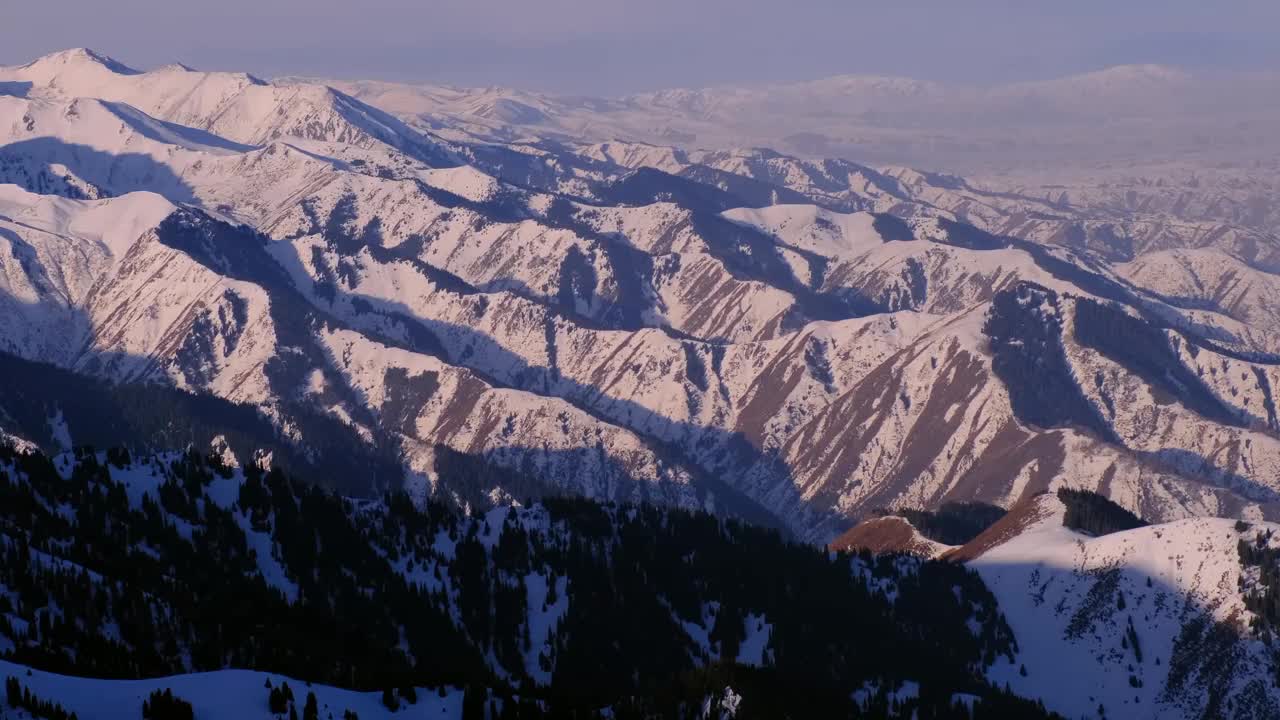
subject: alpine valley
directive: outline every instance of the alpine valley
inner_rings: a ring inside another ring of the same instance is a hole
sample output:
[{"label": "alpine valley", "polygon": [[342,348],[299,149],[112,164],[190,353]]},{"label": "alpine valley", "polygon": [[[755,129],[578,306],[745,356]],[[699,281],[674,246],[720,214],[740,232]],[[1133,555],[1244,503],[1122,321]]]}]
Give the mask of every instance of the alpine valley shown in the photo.
[{"label": "alpine valley", "polygon": [[[1182,189],[1071,179],[1070,192],[737,145],[727,113],[755,102],[748,93],[675,91],[622,99],[562,98],[509,91],[281,79],[167,66],[144,72],[80,48],[0,69],[0,643],[8,716],[62,718],[433,717],[479,720],[533,717],[1280,718],[1280,416],[1280,214],[1255,199],[1268,187],[1233,175]],[[759,91],[798,102],[813,95],[887,103],[929,87],[850,80]],[[1148,67],[1018,89],[1042,94],[1170,79]],[[728,128],[699,148],[689,127]]]}]

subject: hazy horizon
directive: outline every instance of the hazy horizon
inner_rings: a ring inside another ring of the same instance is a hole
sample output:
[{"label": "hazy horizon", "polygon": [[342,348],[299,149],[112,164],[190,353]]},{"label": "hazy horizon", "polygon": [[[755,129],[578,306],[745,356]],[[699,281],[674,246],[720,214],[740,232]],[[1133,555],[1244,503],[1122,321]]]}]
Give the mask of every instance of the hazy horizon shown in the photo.
[{"label": "hazy horizon", "polygon": [[5,11],[11,21],[0,28],[0,64],[20,63],[66,47],[88,47],[140,68],[179,61],[203,69],[248,71],[270,76],[295,75],[484,86],[495,85],[563,93],[614,95],[667,88],[809,80],[845,74],[892,75],[947,83],[992,84],[1059,77],[1125,64],[1165,64],[1193,71],[1263,71],[1280,69],[1280,47],[1270,29],[1280,23],[1280,4],[1258,0],[1137,2],[1122,6],[1091,0],[1050,8],[998,0],[980,0],[962,5],[930,2],[894,7],[830,0],[748,4],[709,0],[692,5],[663,0],[648,2],[545,0],[534,9],[505,0],[442,0],[427,8],[408,0],[368,0],[356,14],[340,1],[234,0],[200,7],[148,0],[118,0],[109,4],[70,0],[53,7],[30,5]]}]

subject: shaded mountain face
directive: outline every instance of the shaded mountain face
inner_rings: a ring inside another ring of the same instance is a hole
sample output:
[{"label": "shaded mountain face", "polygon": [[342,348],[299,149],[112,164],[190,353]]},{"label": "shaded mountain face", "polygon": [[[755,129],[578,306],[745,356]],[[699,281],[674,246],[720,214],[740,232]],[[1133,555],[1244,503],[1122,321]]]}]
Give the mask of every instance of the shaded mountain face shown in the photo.
[{"label": "shaded mountain face", "polygon": [[[1280,511],[1280,443],[1271,389],[1280,378],[1280,341],[1268,322],[1275,243],[1255,229],[1205,233],[1160,229],[1120,208],[1106,218],[1068,203],[988,190],[959,177],[792,157],[766,150],[704,151],[618,142],[590,145],[558,137],[483,138],[446,127],[431,131],[326,87],[175,67],[140,73],[87,52],[67,52],[0,73],[0,351],[101,382],[166,386],[251,408],[321,481],[355,495],[398,489],[474,507],[558,494],[702,509],[777,527],[801,539],[825,543],[877,508],[937,509],[947,502],[979,501],[1005,507],[1059,485],[1094,489],[1154,521],[1201,515],[1273,517]],[[55,393],[1,397],[4,429],[53,449],[98,435]],[[397,470],[369,476],[317,460],[338,448],[355,447]],[[530,111],[499,103],[494,122],[525,123]]]}]

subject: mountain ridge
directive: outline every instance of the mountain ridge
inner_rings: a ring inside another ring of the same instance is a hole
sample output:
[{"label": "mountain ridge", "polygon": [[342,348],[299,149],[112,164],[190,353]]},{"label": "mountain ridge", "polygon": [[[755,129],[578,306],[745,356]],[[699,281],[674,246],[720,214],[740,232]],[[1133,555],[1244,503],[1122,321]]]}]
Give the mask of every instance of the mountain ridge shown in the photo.
[{"label": "mountain ridge", "polygon": [[[416,129],[395,125],[404,141],[382,142],[379,123],[358,132],[233,123],[234,134],[193,147],[174,134],[140,133],[125,146],[144,150],[152,167],[126,174],[115,164],[119,146],[96,141],[89,122],[82,142],[101,146],[104,165],[58,143],[71,131],[37,118],[35,131],[17,123],[4,150],[25,170],[11,177],[33,189],[88,188],[105,197],[155,187],[195,223],[157,223],[155,259],[230,292],[216,299],[194,290],[194,312],[153,328],[127,321],[128,304],[104,305],[91,331],[100,353],[112,346],[147,356],[147,378],[232,398],[267,398],[263,409],[296,395],[369,436],[397,437],[413,477],[433,478],[440,447],[510,465],[533,461],[588,494],[644,493],[652,481],[680,505],[717,505],[719,495],[778,509],[800,536],[825,542],[875,504],[930,504],[946,498],[1014,502],[1024,494],[1086,479],[1076,468],[1086,453],[1102,453],[1093,482],[1160,519],[1207,512],[1271,512],[1276,483],[1266,398],[1275,340],[1240,319],[1239,303],[1190,308],[1176,286],[1151,295],[1117,268],[1088,244],[1017,221],[986,220],[960,203],[980,197],[994,210],[1008,198],[979,191],[962,179],[898,169],[886,174],[848,162],[813,163],[765,151],[714,153],[622,145],[582,150],[513,146],[514,150],[444,141],[446,152],[474,163],[439,168],[414,153]],[[1019,317],[1013,344],[1036,332],[1063,357],[1061,388],[1091,410],[1040,426],[1019,409],[1019,377],[995,377],[984,316],[1029,283],[1047,289],[1054,313]],[[1089,298],[1119,308],[1089,315],[1093,323],[1133,316],[1171,344],[1162,367],[1207,378],[1173,388],[1073,322]],[[164,70],[141,96],[125,74],[108,102],[130,97],[176,121],[193,113],[198,127],[217,128],[221,121],[166,87],[188,88],[191,72]],[[137,273],[103,280],[93,302],[170,294]],[[1130,415],[1116,395],[1142,397],[1151,382],[1176,401],[1154,417]],[[551,168],[535,184],[499,169],[518,156]],[[138,371],[87,357],[74,365],[107,378],[130,379]],[[36,254],[50,278],[62,274],[54,244]],[[583,459],[570,474],[550,470],[561,449]],[[398,386],[417,376],[425,392],[405,407]],[[249,255],[225,257],[209,243],[237,242]],[[599,488],[578,473],[611,466]],[[751,179],[758,206],[743,199],[738,179]],[[566,445],[557,415],[582,431]],[[67,172],[63,185],[45,183],[51,172]],[[599,454],[590,436],[612,438]],[[61,102],[53,95],[11,103]],[[235,145],[276,134],[267,145]],[[134,127],[152,127],[141,108]],[[56,152],[35,154],[37,139]],[[516,438],[542,447],[511,448]]]}]

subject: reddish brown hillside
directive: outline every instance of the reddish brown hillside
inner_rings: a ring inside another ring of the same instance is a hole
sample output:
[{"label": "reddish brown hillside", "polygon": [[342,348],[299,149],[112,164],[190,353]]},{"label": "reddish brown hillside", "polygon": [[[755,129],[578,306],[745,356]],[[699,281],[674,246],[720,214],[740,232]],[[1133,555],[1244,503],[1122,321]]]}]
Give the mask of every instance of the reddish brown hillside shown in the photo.
[{"label": "reddish brown hillside", "polygon": [[841,535],[828,546],[833,550],[859,551],[864,549],[876,554],[902,552],[928,557],[932,557],[951,547],[933,541],[923,536],[906,519],[896,516],[886,516],[865,520]]},{"label": "reddish brown hillside", "polygon": [[1044,501],[1046,497],[1051,497],[1046,492],[1019,500],[1005,516],[965,545],[949,550],[941,555],[941,559],[959,562],[967,562],[980,556],[989,550],[1010,541],[1032,525],[1041,520],[1052,511],[1052,504]]}]

